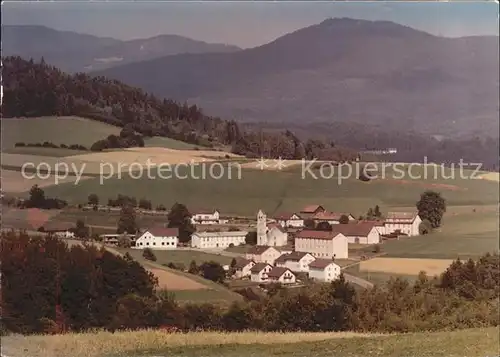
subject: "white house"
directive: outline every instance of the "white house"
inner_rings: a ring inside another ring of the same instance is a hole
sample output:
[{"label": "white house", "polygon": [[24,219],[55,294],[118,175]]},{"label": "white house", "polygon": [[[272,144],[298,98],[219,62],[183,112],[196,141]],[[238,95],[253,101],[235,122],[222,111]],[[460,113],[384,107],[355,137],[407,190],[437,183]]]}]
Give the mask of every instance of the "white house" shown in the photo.
[{"label": "white house", "polygon": [[283,246],[287,245],[288,241],[288,233],[284,230],[282,226],[278,224],[267,224],[267,218],[265,214],[259,209],[257,216],[257,245],[278,246]]},{"label": "white house", "polygon": [[348,217],[349,221],[353,221],[356,219],[355,218],[352,214],[348,213],[340,213],[334,212],[320,211],[313,216],[313,220],[317,223],[322,222],[327,222],[331,225],[335,224],[339,224],[340,222],[341,217],[344,215]]},{"label": "white house", "polygon": [[297,234],[295,238],[295,250],[299,252],[305,252],[310,253],[316,258],[327,258],[348,259],[348,242],[346,237],[341,232],[335,231],[325,231],[303,230]]},{"label": "white house", "polygon": [[340,276],[341,272],[340,266],[339,266],[329,259],[317,259],[309,264],[309,277],[316,280],[326,282],[330,282],[336,280]]},{"label": "white house", "polygon": [[249,277],[251,274],[251,270],[256,264],[254,261],[241,258],[237,258],[236,260],[235,273],[235,277],[238,278]]},{"label": "white house", "polygon": [[292,284],[296,282],[296,277],[294,273],[289,269],[284,267],[275,267],[267,274],[268,278],[268,282],[270,283],[272,282],[284,284]]},{"label": "white house", "polygon": [[135,246],[131,248],[140,249],[149,248],[153,249],[164,250],[177,249],[178,243],[178,235],[179,233],[177,228],[173,228],[155,227],[147,230],[139,236],[135,242]]},{"label": "white house", "polygon": [[263,283],[268,281],[268,274],[273,268],[270,264],[264,263],[257,263],[250,269],[251,275],[251,279],[249,279],[253,282]]},{"label": "white house", "polygon": [[245,258],[249,260],[252,260],[257,263],[265,263],[273,265],[275,261],[282,253],[273,247],[265,246],[254,246],[247,252]]},{"label": "white house", "polygon": [[422,221],[417,212],[389,212],[385,221],[384,230],[386,234],[390,234],[398,231],[405,234],[409,236],[414,236],[419,235],[419,227]]},{"label": "white house", "polygon": [[245,244],[245,238],[248,232],[244,231],[225,231],[223,232],[196,232],[191,235],[191,247],[196,248],[202,249],[225,248],[229,247],[232,243],[235,247],[242,244]]},{"label": "white house", "polygon": [[289,254],[282,254],[275,262],[276,266],[290,269],[293,272],[307,272],[309,269],[309,264],[316,259],[314,256],[309,253],[303,252],[293,252]]},{"label": "white house", "polygon": [[294,213],[283,212],[278,214],[274,216],[274,218],[279,225],[284,228],[289,227],[297,228],[301,228],[304,227],[304,221],[298,214]]},{"label": "white house", "polygon": [[220,214],[220,212],[216,209],[214,210],[199,210],[192,213],[191,222],[195,225],[199,224],[202,225],[219,224],[223,224],[227,223],[227,219],[221,219]]},{"label": "white house", "polygon": [[380,243],[380,234],[375,222],[364,221],[364,222],[345,224],[340,224],[335,226],[335,230],[340,232],[347,237],[348,243],[365,244],[376,244]]}]

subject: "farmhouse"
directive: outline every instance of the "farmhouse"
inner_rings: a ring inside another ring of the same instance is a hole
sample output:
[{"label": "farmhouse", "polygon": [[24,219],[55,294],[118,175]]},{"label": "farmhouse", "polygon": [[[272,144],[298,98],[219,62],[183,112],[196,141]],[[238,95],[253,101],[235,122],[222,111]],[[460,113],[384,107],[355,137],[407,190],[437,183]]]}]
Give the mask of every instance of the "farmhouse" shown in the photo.
[{"label": "farmhouse", "polygon": [[74,232],[72,232],[73,227],[74,229],[74,224],[67,222],[48,222],[47,224],[42,227],[43,228],[43,232],[51,234],[59,238],[67,238],[65,239],[73,238],[75,237]]},{"label": "farmhouse", "polygon": [[323,222],[327,222],[332,225],[335,224],[339,224],[340,222],[341,217],[344,215],[348,217],[349,221],[354,221],[355,217],[349,213],[340,213],[324,211],[321,211],[315,214],[314,214],[312,218],[315,222],[316,223]]},{"label": "farmhouse", "polygon": [[275,262],[275,266],[282,267],[290,269],[293,272],[307,272],[309,269],[309,264],[315,260],[314,256],[309,253],[303,252],[294,252],[287,254],[282,254]]},{"label": "farmhouse", "polygon": [[225,231],[223,232],[196,232],[192,234],[191,239],[191,247],[196,248],[204,249],[219,248],[226,248],[231,245],[237,246],[245,243],[245,238],[248,232],[244,231]]},{"label": "farmhouse", "polygon": [[267,274],[268,276],[268,282],[270,283],[272,282],[284,284],[292,284],[296,282],[296,277],[294,273],[287,268],[283,267],[275,267]]},{"label": "farmhouse", "polygon": [[288,241],[288,235],[281,225],[277,224],[267,224],[267,218],[265,214],[260,210],[259,211],[257,217],[257,245],[278,246],[283,246],[287,245]]},{"label": "farmhouse", "polygon": [[313,217],[316,214],[320,212],[324,212],[326,210],[320,205],[314,204],[316,205],[309,205],[305,207],[300,211],[301,217],[305,218],[303,219],[308,219]]},{"label": "farmhouse", "polygon": [[354,223],[350,224],[340,224],[337,226],[335,226],[335,230],[340,232],[347,237],[348,243],[365,244],[376,244],[380,243],[380,236],[379,231],[376,226],[376,222],[363,221],[365,222]]},{"label": "farmhouse", "polygon": [[274,264],[275,260],[281,255],[280,251],[272,247],[266,246],[254,246],[247,252],[245,257],[246,259],[255,261],[257,263],[261,263]]},{"label": "farmhouse", "polygon": [[251,281],[260,283],[267,282],[268,280],[268,274],[273,268],[270,264],[264,263],[257,263],[250,269],[251,275]]},{"label": "farmhouse", "polygon": [[299,252],[304,252],[311,253],[316,258],[333,258],[344,259],[348,258],[348,242],[346,237],[341,232],[333,230],[327,231],[303,230],[296,235],[295,240],[295,250]]},{"label": "farmhouse", "polygon": [[204,225],[215,224],[223,224],[227,223],[227,220],[222,220],[220,216],[220,212],[216,209],[212,210],[201,210],[195,211],[192,215],[191,220],[192,224],[200,224]]},{"label": "farmhouse", "polygon": [[234,266],[235,270],[235,277],[238,278],[249,277],[251,274],[251,269],[257,264],[253,261],[242,258],[237,258],[236,261],[236,265]]},{"label": "farmhouse", "polygon": [[178,235],[179,233],[177,228],[154,227],[147,230],[138,237],[135,244],[132,248],[139,249],[143,249],[148,247],[152,249],[164,250],[177,249],[178,243]]},{"label": "farmhouse", "polygon": [[395,232],[399,232],[405,234],[409,236],[414,236],[419,235],[419,226],[422,221],[417,212],[389,212],[385,221],[384,230],[384,234],[390,234]]},{"label": "farmhouse", "polygon": [[309,264],[309,277],[316,280],[326,282],[330,282],[337,279],[340,276],[341,272],[340,266],[339,266],[329,259],[317,259]]},{"label": "farmhouse", "polygon": [[300,228],[304,227],[304,221],[298,214],[294,213],[283,212],[283,213],[276,214],[274,218],[279,225],[284,228],[287,227]]}]

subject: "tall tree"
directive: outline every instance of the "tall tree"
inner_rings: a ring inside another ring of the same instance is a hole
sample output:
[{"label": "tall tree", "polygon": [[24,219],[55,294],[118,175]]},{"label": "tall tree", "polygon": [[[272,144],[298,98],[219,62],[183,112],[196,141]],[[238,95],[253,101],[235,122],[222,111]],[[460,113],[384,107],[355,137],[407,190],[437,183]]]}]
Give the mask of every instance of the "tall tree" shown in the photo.
[{"label": "tall tree", "polygon": [[136,215],[135,208],[127,204],[121,207],[120,216],[117,226],[117,233],[119,234],[123,233],[134,234],[138,232],[138,226],[136,220]]},{"label": "tall tree", "polygon": [[443,215],[446,211],[446,202],[439,192],[432,191],[428,190],[421,194],[420,200],[416,203],[416,207],[419,215],[422,220],[428,220],[433,228],[440,227]]},{"label": "tall tree", "polygon": [[195,231],[195,228],[192,223],[191,220],[192,215],[184,204],[175,203],[168,214],[168,227],[173,228],[178,228],[179,232],[179,241],[183,243],[188,242]]}]

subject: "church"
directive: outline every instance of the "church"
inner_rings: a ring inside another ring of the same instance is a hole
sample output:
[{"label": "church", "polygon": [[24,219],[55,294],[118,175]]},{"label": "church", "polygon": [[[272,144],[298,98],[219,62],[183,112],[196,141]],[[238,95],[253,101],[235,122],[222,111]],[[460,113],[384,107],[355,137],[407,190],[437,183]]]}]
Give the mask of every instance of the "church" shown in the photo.
[{"label": "church", "polygon": [[281,225],[277,224],[267,224],[267,218],[265,214],[260,209],[257,215],[257,245],[262,246],[283,246],[287,245],[288,241],[288,234]]}]

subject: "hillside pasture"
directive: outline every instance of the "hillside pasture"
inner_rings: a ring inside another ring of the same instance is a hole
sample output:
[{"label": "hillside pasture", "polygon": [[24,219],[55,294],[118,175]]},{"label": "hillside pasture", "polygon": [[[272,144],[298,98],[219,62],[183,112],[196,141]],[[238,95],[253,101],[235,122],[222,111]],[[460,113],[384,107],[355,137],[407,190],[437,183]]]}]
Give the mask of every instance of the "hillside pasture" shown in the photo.
[{"label": "hillside pasture", "polygon": [[[183,264],[187,270],[191,261],[194,260],[198,265],[208,261],[214,261],[223,265],[226,264],[230,264],[232,259],[231,257],[215,254],[205,253],[205,252],[187,249],[180,249],[176,250],[152,250],[157,258],[156,263],[159,264],[166,264],[170,263],[179,264]],[[124,249],[118,248],[117,250],[124,254],[127,252],[135,259],[141,259],[143,250],[137,249]]]},{"label": "hillside pasture", "polygon": [[82,145],[88,148],[96,141],[105,138],[110,135],[119,135],[121,128],[111,125],[93,120],[75,116],[59,117],[54,116],[50,117],[22,118],[2,118],[2,150],[5,152],[13,148],[16,142],[33,143],[42,143],[46,141],[51,142],[58,145],[63,144],[69,145],[74,144]]},{"label": "hillside pasture", "polygon": [[[76,176],[60,177],[56,177],[55,175],[51,175],[45,179],[35,176],[31,178],[24,178],[21,172],[22,171],[2,170],[1,173],[2,188],[3,192],[10,193],[23,193],[29,191],[33,185],[37,185],[42,188],[56,184],[56,181],[58,184],[69,183],[75,183],[77,178]],[[83,176],[79,179],[82,180],[88,179],[91,177]]]},{"label": "hillside pasture", "polygon": [[453,331],[398,334],[368,334],[348,332],[326,332],[316,333],[294,332],[289,333],[251,332],[230,333],[216,332],[197,332],[168,334],[161,330],[148,330],[116,332],[95,331],[75,334],[22,336],[18,335],[2,337],[2,351],[10,357],[30,356],[35,357],[66,357],[69,350],[74,357],[144,357],[148,356],[167,357],[192,357],[202,355],[206,357],[230,357],[239,356],[243,357],[266,356],[299,357],[312,355],[343,357],[357,357],[361,356],[384,357],[418,356],[427,357],[475,357],[494,356],[498,354],[499,335],[497,327]]},{"label": "hillside pasture", "polygon": [[369,260],[360,262],[359,267],[360,272],[386,273],[400,275],[418,275],[421,271],[425,271],[428,276],[432,276],[439,275],[447,269],[452,264],[453,260],[441,259],[390,258],[378,257]]}]

